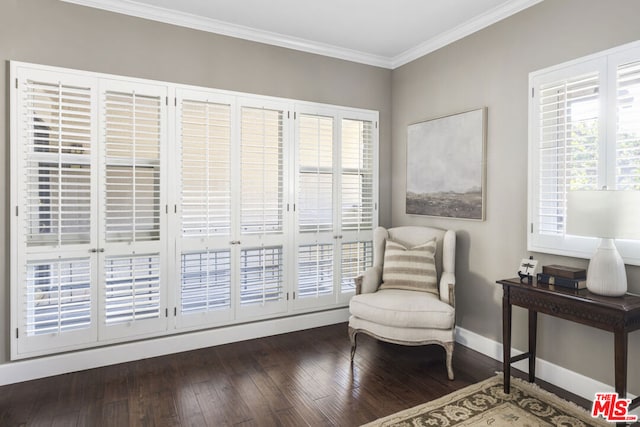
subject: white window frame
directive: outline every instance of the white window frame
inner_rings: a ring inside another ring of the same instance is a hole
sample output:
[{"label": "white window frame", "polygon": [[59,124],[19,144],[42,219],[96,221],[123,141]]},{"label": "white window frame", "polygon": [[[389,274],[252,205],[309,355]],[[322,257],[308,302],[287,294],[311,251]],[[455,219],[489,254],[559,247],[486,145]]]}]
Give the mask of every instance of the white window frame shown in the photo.
[{"label": "white window frame", "polygon": [[[582,258],[590,258],[595,252],[599,241],[598,237],[586,237],[569,235],[564,232],[553,235],[541,233],[539,224],[540,162],[539,154],[540,132],[538,124],[540,119],[539,95],[541,85],[579,76],[591,72],[599,72],[599,117],[598,136],[599,144],[598,157],[597,188],[616,189],[615,175],[616,157],[617,83],[616,79],[617,67],[622,64],[640,61],[640,41],[631,43],[530,73],[529,82],[528,202],[527,242],[529,251]],[[640,241],[617,239],[616,245],[626,264],[640,265]]]}]

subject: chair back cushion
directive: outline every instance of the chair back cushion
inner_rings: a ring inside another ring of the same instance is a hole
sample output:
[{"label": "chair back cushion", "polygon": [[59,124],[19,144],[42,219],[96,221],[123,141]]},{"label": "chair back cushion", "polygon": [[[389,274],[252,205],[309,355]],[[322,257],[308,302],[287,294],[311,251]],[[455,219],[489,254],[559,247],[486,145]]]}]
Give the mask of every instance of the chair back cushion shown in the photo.
[{"label": "chair back cushion", "polygon": [[386,239],[382,275],[382,283],[379,289],[399,289],[428,292],[438,295],[439,293],[435,257],[437,246],[437,240],[434,238],[427,242],[413,247],[407,247],[401,243],[390,239]]}]

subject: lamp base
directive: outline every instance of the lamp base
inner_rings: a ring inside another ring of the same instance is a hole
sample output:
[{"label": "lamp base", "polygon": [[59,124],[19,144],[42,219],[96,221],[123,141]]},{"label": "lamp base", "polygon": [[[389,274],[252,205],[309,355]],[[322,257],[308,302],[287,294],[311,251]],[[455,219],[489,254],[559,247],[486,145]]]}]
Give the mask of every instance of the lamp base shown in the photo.
[{"label": "lamp base", "polygon": [[607,296],[623,296],[627,291],[627,281],[625,267],[624,263],[614,243],[613,239],[607,238],[602,238],[599,246],[589,263],[587,275],[587,287],[590,292],[600,295]]}]

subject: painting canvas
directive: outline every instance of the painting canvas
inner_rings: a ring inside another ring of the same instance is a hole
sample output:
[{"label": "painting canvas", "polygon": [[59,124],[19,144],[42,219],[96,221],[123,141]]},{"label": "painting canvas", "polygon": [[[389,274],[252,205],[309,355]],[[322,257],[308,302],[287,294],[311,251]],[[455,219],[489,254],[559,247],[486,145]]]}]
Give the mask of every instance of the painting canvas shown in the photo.
[{"label": "painting canvas", "polygon": [[485,204],[485,155],[486,133],[486,108],[483,108],[410,125],[408,129],[407,152],[407,170],[406,213],[411,214],[479,220],[484,220]]}]

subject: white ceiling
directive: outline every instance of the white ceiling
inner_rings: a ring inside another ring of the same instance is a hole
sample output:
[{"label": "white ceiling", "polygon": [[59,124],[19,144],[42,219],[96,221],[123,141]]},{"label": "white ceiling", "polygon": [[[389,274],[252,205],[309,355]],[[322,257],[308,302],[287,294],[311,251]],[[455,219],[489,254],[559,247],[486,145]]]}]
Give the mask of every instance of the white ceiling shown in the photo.
[{"label": "white ceiling", "polygon": [[61,0],[64,1],[231,36],[388,68],[395,68],[481,29],[537,3],[543,0],[267,0]]}]

